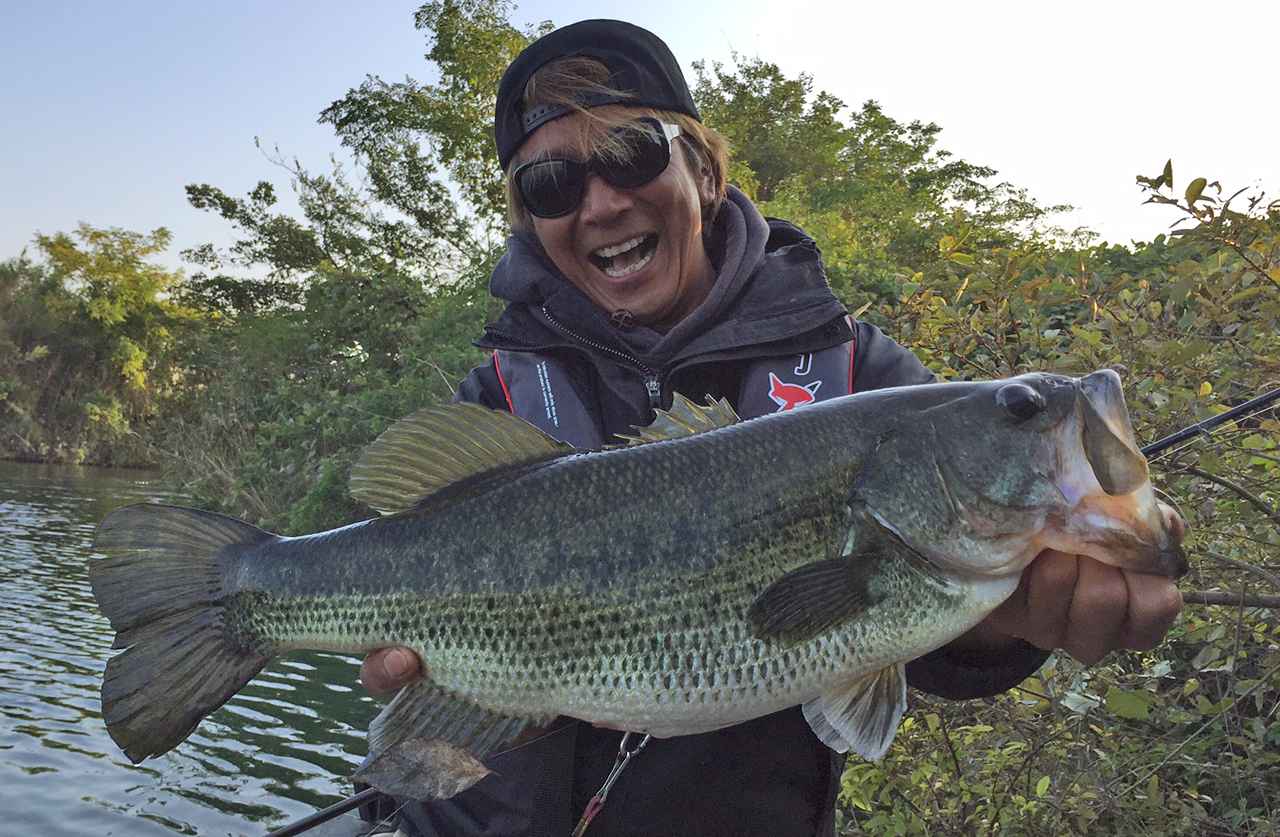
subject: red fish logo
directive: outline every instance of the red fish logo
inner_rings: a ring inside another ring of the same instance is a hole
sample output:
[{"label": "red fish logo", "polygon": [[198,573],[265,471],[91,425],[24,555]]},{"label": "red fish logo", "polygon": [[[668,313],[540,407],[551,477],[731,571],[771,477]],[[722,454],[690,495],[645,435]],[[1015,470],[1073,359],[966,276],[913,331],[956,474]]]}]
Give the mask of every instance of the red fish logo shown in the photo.
[{"label": "red fish logo", "polygon": [[769,396],[779,407],[777,412],[787,411],[816,401],[816,393],[823,382],[819,380],[803,385],[786,383],[777,377],[775,373],[769,372],[770,385]]}]

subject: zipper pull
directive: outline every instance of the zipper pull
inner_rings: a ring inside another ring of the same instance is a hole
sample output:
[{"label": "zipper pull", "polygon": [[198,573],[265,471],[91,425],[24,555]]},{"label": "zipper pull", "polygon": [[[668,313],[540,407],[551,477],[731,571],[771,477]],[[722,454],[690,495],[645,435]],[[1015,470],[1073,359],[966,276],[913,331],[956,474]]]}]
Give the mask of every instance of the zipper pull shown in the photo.
[{"label": "zipper pull", "polygon": [[644,383],[648,394],[650,408],[655,410],[660,409],[662,405],[662,388],[658,376],[653,374],[645,375]]}]

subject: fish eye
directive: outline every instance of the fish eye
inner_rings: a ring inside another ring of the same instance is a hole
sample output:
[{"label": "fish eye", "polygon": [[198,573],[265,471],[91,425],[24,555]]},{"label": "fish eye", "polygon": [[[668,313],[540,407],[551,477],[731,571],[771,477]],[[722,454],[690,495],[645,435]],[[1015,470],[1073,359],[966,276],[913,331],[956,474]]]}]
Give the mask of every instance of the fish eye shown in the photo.
[{"label": "fish eye", "polygon": [[1035,389],[1023,383],[1011,383],[1000,388],[996,395],[996,403],[1017,421],[1025,421],[1035,416],[1045,409],[1046,401],[1042,394]]}]

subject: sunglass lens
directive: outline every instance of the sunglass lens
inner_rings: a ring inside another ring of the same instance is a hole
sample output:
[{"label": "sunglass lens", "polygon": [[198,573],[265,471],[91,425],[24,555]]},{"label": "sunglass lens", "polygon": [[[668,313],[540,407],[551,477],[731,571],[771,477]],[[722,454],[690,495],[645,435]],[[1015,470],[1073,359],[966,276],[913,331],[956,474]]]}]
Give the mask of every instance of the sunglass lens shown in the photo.
[{"label": "sunglass lens", "polygon": [[587,170],[582,163],[566,160],[547,160],[533,163],[520,168],[518,183],[522,199],[530,212],[536,216],[544,218],[560,217],[573,210],[579,204]]},{"label": "sunglass lens", "polygon": [[610,162],[602,166],[602,173],[613,185],[625,188],[633,188],[650,182],[665,170],[669,162],[669,144],[655,121],[651,126],[649,120],[644,120],[635,126],[623,130],[622,137],[628,149],[625,159]]}]

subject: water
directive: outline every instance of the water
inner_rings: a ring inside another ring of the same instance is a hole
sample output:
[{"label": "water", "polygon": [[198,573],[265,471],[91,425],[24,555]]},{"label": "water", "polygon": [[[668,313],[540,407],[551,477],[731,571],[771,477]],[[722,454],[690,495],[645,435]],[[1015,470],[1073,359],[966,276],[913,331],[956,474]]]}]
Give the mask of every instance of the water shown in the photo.
[{"label": "water", "polygon": [[207,720],[177,750],[135,766],[114,746],[100,717],[99,690],[113,632],[94,604],[85,569],[96,523],[110,510],[135,501],[181,501],[141,472],[70,468],[0,462],[0,815],[0,833],[36,837],[56,835],[259,835],[333,802],[352,791],[345,779],[364,755],[366,727],[378,708],[356,683],[359,659],[329,654],[297,654],[277,662]]}]

